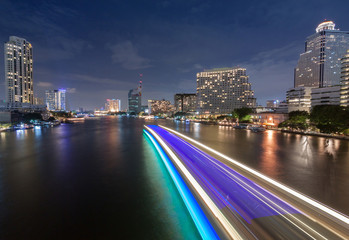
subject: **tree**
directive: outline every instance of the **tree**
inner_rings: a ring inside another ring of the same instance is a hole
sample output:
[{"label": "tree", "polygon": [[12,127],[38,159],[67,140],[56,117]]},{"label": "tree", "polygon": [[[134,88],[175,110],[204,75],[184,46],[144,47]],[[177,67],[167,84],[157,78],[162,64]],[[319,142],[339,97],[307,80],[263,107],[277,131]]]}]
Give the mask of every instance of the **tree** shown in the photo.
[{"label": "tree", "polygon": [[313,107],[313,108],[310,115],[310,120],[315,124],[317,128],[319,128],[321,132],[327,133],[331,133],[342,132],[346,129],[349,128],[349,109],[338,105],[320,105]]},{"label": "tree", "polygon": [[188,114],[184,112],[176,112],[174,115],[174,117],[178,119],[186,116]]},{"label": "tree", "polygon": [[42,120],[42,115],[39,113],[24,113],[23,116],[23,120],[25,123],[29,123],[31,121],[37,120],[42,121],[43,119]]},{"label": "tree", "polygon": [[68,112],[60,111],[59,112],[51,111],[51,114],[55,117],[69,118],[73,116],[73,113],[72,112]]},{"label": "tree", "polygon": [[229,116],[225,115],[219,115],[221,116],[217,116],[217,120],[220,120],[229,119]]},{"label": "tree", "polygon": [[253,112],[251,108],[243,107],[241,108],[235,109],[232,113],[232,115],[235,119],[236,117],[238,118],[240,122],[250,122],[251,115],[250,117],[249,113],[250,114]]},{"label": "tree", "polygon": [[279,124],[279,127],[289,127],[293,129],[297,129],[306,130],[309,126],[308,122],[309,120],[309,113],[305,111],[293,111],[289,113],[289,119]]}]

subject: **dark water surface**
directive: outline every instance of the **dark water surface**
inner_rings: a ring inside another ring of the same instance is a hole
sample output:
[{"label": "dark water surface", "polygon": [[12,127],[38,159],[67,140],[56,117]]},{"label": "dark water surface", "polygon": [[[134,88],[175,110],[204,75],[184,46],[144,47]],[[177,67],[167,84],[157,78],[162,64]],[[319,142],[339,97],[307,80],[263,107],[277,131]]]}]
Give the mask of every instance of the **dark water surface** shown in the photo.
[{"label": "dark water surface", "polygon": [[111,117],[99,120],[87,120],[84,124],[62,125],[54,128],[34,129],[23,131],[0,133],[0,239],[184,239],[199,239],[198,233],[167,172],[156,153],[142,133],[143,127],[143,120]]},{"label": "dark water surface", "polygon": [[140,119],[132,119],[111,117],[98,120],[87,120],[81,124],[63,125],[59,127],[0,133],[0,239],[199,239],[199,235],[190,217],[161,161],[148,141],[142,134],[143,124],[163,124],[176,129],[223,153],[344,213],[349,215],[349,141],[312,137],[269,131],[257,134],[246,130],[236,130],[227,127],[211,126],[194,123],[188,124],[162,120],[157,122]]}]

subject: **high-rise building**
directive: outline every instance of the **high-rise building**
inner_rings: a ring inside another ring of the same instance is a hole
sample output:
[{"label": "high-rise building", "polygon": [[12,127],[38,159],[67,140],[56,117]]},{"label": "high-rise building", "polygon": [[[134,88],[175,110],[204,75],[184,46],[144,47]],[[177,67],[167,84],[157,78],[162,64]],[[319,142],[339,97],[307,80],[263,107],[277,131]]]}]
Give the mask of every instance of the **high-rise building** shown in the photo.
[{"label": "high-rise building", "polygon": [[11,103],[17,102],[34,104],[33,76],[33,52],[31,43],[22,38],[10,36],[9,41],[4,45],[5,75],[6,102]]},{"label": "high-rise building", "polygon": [[326,87],[339,85],[341,80],[341,60],[349,48],[349,31],[340,31],[336,29],[333,21],[323,21],[316,29],[317,32],[307,38],[305,44],[305,52],[301,54],[297,65],[294,72],[294,87]]},{"label": "high-rise building", "polygon": [[[141,112],[141,107],[142,99],[141,101],[142,91],[142,80],[139,81],[139,86],[135,89],[131,89],[128,94],[128,112],[131,113],[135,113],[137,114]],[[142,75],[139,76],[142,77]]]},{"label": "high-rise building", "polygon": [[105,110],[111,112],[120,112],[121,110],[121,101],[118,99],[107,99],[106,105],[105,106]]},{"label": "high-rise building", "polygon": [[342,65],[341,72],[341,82],[340,101],[340,105],[343,106],[348,107],[349,105],[349,50],[347,50],[347,52],[344,56],[341,61]]},{"label": "high-rise building", "polygon": [[66,90],[64,89],[59,89],[57,90],[46,90],[46,105],[48,110],[53,111],[65,111],[66,109]]},{"label": "high-rise building", "polygon": [[174,98],[175,104],[175,111],[178,112],[183,112],[190,113],[190,112],[194,113],[196,110],[196,104],[197,106],[196,99],[196,94],[194,93],[185,93],[181,94],[175,94]]},{"label": "high-rise building", "polygon": [[232,68],[219,68],[197,73],[197,110],[200,115],[215,115],[231,113],[235,108],[247,107],[251,108],[255,107],[256,101],[254,97],[254,93],[251,89],[251,84],[249,83],[245,68],[236,67]]}]

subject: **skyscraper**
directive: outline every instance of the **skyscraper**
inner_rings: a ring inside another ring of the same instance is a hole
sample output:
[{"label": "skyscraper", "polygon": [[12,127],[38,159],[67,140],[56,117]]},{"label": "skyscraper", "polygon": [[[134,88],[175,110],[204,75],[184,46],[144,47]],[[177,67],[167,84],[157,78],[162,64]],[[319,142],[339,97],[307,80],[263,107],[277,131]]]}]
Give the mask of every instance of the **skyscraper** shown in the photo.
[{"label": "skyscraper", "polygon": [[254,97],[254,93],[251,89],[251,84],[249,83],[245,68],[236,67],[232,68],[219,68],[197,73],[197,110],[200,115],[214,115],[231,113],[235,108],[247,107],[254,108],[257,100]]},{"label": "skyscraper", "polygon": [[46,105],[48,110],[53,111],[65,111],[66,109],[66,90],[64,89],[59,89],[57,90],[46,90]]},{"label": "skyscraper", "polygon": [[[128,112],[137,114],[141,112],[141,105],[142,99],[141,101],[142,89],[142,80],[139,81],[139,86],[135,89],[131,89],[128,94]],[[142,77],[142,75],[139,76]]]},{"label": "skyscraper", "polygon": [[4,46],[5,73],[6,99],[7,103],[12,103],[17,102],[34,104],[33,79],[33,52],[31,43],[22,38],[11,36],[8,41]]},{"label": "skyscraper", "polygon": [[346,54],[345,55],[342,59],[342,63],[341,76],[342,80],[341,84],[340,99],[340,105],[342,106],[349,107],[349,49],[348,49]]},{"label": "skyscraper", "polygon": [[349,31],[340,31],[336,29],[333,21],[323,21],[316,29],[317,32],[307,38],[305,44],[305,52],[301,54],[297,65],[294,72],[294,87],[325,87],[339,85],[341,80],[341,59],[349,48]]}]

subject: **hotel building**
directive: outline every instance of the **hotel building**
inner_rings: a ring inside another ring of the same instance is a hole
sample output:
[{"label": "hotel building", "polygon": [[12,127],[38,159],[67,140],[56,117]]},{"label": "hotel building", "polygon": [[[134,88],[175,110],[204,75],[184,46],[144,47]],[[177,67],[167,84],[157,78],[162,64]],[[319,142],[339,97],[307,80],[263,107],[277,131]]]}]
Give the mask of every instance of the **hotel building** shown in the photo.
[{"label": "hotel building", "polygon": [[5,79],[6,99],[7,103],[17,103],[15,102],[34,104],[33,79],[33,52],[31,43],[22,38],[11,36],[8,41],[4,46]]},{"label": "hotel building", "polygon": [[251,108],[255,107],[256,101],[254,97],[254,93],[251,89],[248,76],[246,74],[246,68],[234,67],[232,68],[217,68],[197,73],[197,113],[200,115],[213,115],[230,114],[235,108],[247,107]]}]

